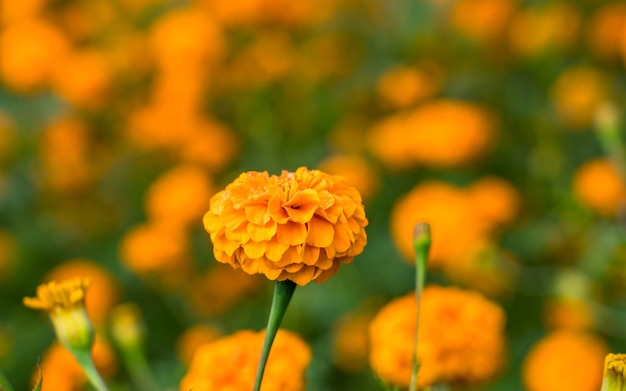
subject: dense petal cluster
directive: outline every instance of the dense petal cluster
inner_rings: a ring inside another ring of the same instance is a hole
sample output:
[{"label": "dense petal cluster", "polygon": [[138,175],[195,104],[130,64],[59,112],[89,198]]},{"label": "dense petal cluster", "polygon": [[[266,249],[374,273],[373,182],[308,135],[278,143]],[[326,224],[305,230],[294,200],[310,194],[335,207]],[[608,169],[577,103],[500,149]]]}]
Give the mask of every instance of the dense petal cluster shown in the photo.
[{"label": "dense petal cluster", "polygon": [[523,370],[523,378],[527,391],[558,391],[562,390],[579,391],[586,391],[599,390],[602,382],[604,357],[609,353],[608,346],[599,338],[589,333],[566,330],[560,330],[552,333],[545,337],[532,347],[525,359]]},{"label": "dense petal cluster", "polygon": [[[497,374],[503,364],[505,349],[505,315],[503,310],[495,303],[474,292],[436,286],[429,286],[424,289],[421,301],[417,357],[420,363],[417,382],[420,387],[433,384],[434,382],[473,384],[485,382]],[[386,382],[406,388],[410,382],[417,306],[414,293],[412,293],[389,303],[379,311],[370,324],[370,362],[377,375]]]},{"label": "dense petal cluster", "polygon": [[49,311],[51,313],[59,311],[69,310],[76,307],[83,307],[87,289],[90,284],[89,280],[81,278],[72,278],[74,279],[64,280],[60,282],[54,281],[38,286],[37,291],[37,297],[33,298],[24,298],[24,303],[27,307]]},{"label": "dense petal cluster", "polygon": [[[180,390],[209,391],[219,390],[238,391],[248,391],[252,389],[257,366],[260,356],[265,332],[256,332],[245,330],[204,345],[197,350],[187,373],[180,383]],[[304,373],[311,359],[310,349],[304,341],[294,334],[283,330],[279,330],[272,346],[263,379],[262,391],[300,391],[304,389]]]},{"label": "dense petal cluster", "polygon": [[231,264],[234,268],[241,268],[248,274],[262,273],[270,280],[290,280],[302,286],[313,280],[323,282],[336,272],[342,263],[348,263],[363,250],[367,239],[364,227],[368,224],[359,192],[353,187],[345,184],[342,177],[332,176],[317,170],[309,170],[302,167],[294,172],[283,171],[280,176],[270,175],[266,172],[245,172],[211,199],[210,210],[204,215],[204,227],[211,236],[214,248],[214,255],[219,262]]}]

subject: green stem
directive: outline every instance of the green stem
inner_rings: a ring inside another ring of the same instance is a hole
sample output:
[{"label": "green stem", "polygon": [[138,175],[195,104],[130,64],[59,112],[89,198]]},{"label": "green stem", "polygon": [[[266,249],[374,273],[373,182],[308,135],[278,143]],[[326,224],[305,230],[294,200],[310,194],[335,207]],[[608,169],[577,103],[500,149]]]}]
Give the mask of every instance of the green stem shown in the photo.
[{"label": "green stem", "polygon": [[158,384],[151,371],[145,356],[139,346],[127,347],[121,347],[122,359],[137,389],[147,391],[155,391],[160,389]]},{"label": "green stem", "polygon": [[417,391],[417,376],[419,369],[419,364],[417,356],[419,322],[421,294],[423,290],[425,282],[428,257],[431,242],[430,227],[429,223],[421,222],[416,225],[414,231],[413,242],[415,254],[416,272],[415,278],[416,284],[415,294],[416,296],[416,324],[414,334],[414,347],[412,361],[412,367],[410,385],[410,391]]},{"label": "green stem", "polygon": [[270,350],[284,315],[297,285],[293,282],[289,280],[277,281],[275,283],[272,302],[266,330],[264,342],[259,363],[257,369],[254,387],[253,391],[260,391],[263,376]]},{"label": "green stem", "polygon": [[0,370],[0,391],[14,391],[13,387],[12,386],[8,379],[2,370]]},{"label": "green stem", "polygon": [[92,359],[91,354],[88,350],[73,350],[72,353],[80,365],[87,377],[90,382],[95,388],[98,391],[109,391],[107,386],[96,369]]}]

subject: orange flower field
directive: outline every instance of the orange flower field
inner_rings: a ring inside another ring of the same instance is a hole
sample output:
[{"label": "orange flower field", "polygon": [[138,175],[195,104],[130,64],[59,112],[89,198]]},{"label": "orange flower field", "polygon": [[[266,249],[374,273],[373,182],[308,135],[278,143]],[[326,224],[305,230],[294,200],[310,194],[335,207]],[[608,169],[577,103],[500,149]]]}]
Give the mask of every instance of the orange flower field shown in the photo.
[{"label": "orange flower field", "polygon": [[626,176],[626,0],[0,0],[0,391],[626,391]]}]

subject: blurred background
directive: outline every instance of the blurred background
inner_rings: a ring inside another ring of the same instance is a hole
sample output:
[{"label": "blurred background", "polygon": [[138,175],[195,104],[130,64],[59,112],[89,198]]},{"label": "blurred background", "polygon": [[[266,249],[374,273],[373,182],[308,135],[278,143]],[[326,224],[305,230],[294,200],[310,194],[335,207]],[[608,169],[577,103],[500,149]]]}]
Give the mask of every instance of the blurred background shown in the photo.
[{"label": "blurred background", "polygon": [[[144,353],[160,389],[176,390],[197,345],[239,330],[264,328],[273,284],[217,263],[201,221],[211,197],[244,170],[267,171],[272,174],[305,166],[341,175],[361,191],[369,220],[366,250],[325,284],[312,283],[297,290],[282,326],[301,335],[314,351],[307,374],[307,391],[383,389],[367,364],[367,323],[383,304],[414,289],[411,238],[415,221],[430,221],[433,237],[428,282],[476,290],[503,306],[507,316],[508,357],[500,376],[474,390],[524,390],[526,357],[533,346],[559,329],[592,335],[601,352],[624,352],[626,345],[626,250],[621,212],[625,193],[619,116],[626,98],[626,1],[424,0],[420,1],[332,0],[0,0],[0,367],[20,391],[28,388],[40,361],[47,390],[89,390],[68,356],[57,346],[47,317],[20,304],[44,281],[82,275],[92,280],[86,303],[97,330],[96,363],[113,389],[139,389],[132,383],[138,369],[129,368],[109,332],[122,303],[137,303],[131,313],[145,325]],[[602,370],[603,356],[576,372]]]}]

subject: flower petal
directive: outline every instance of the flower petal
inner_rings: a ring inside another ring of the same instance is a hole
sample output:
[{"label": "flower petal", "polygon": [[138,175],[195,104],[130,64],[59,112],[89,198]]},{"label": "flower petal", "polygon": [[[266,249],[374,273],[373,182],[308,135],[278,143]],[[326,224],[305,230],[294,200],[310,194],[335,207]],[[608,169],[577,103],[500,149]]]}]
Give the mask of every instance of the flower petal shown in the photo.
[{"label": "flower petal", "polygon": [[307,238],[307,229],[305,224],[288,221],[284,224],[279,224],[277,228],[277,239],[279,243],[291,245],[297,245],[305,243]]}]

